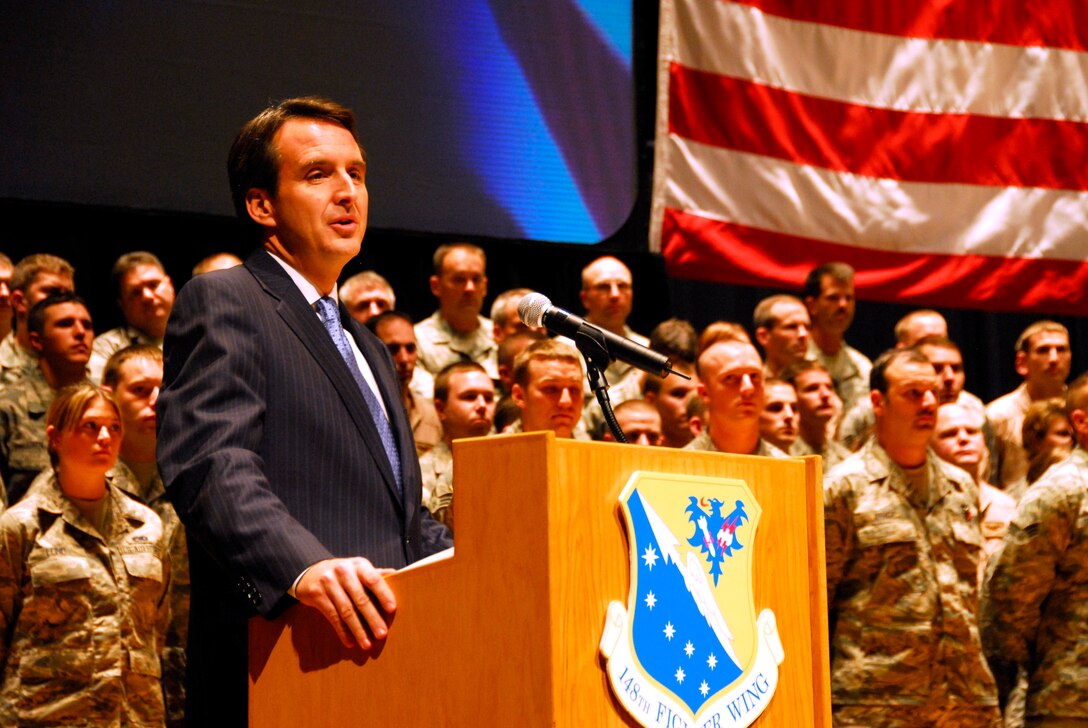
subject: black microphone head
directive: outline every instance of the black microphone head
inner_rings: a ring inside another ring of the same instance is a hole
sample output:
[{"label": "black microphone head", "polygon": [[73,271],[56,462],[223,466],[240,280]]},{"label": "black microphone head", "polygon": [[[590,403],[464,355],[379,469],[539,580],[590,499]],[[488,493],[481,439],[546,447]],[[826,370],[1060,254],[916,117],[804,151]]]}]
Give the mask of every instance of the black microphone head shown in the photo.
[{"label": "black microphone head", "polygon": [[539,327],[543,326],[543,320],[545,311],[552,306],[551,301],[545,295],[535,292],[523,296],[518,305],[518,315],[522,322],[531,327]]}]

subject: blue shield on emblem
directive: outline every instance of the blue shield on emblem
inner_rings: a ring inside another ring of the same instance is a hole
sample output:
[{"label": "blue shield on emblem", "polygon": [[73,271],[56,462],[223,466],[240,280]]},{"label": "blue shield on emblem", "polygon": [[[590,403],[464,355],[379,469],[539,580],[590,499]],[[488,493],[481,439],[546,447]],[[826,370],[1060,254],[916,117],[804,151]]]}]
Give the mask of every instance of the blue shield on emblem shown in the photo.
[{"label": "blue shield on emblem", "polygon": [[656,532],[650,519],[661,520],[636,487],[626,502],[638,558],[637,591],[640,597],[635,601],[632,619],[632,640],[635,652],[647,673],[669,689],[695,713],[709,698],[733,682],[742,672],[733,644],[734,639],[720,612],[705,614],[707,602],[714,599],[701,568],[695,584],[686,570],[669,555],[669,548],[675,550],[676,542],[661,544],[659,528]]},{"label": "blue shield on emblem", "polygon": [[[619,498],[627,523],[631,561],[631,587],[626,608],[616,601],[610,606],[608,622],[601,643],[612,687],[632,716],[644,725],[674,725],[673,717],[698,724],[710,718],[718,725],[746,726],[760,714],[773,693],[782,656],[773,614],[767,609],[756,618],[751,585],[753,544],[761,510],[745,482],[737,480],[636,472]],[[752,701],[745,694],[760,696]]]}]

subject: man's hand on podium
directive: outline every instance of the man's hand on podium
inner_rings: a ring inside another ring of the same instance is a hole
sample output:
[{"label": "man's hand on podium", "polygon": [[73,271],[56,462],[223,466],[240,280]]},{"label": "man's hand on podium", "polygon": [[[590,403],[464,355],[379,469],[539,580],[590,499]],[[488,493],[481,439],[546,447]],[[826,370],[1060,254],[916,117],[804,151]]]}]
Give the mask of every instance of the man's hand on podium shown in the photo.
[{"label": "man's hand on podium", "polygon": [[350,648],[356,645],[367,651],[374,640],[383,640],[389,631],[385,616],[394,614],[396,607],[395,598],[384,577],[395,570],[374,567],[365,557],[329,559],[315,563],[301,576],[294,595],[300,602],[316,609],[327,619],[345,647]]}]

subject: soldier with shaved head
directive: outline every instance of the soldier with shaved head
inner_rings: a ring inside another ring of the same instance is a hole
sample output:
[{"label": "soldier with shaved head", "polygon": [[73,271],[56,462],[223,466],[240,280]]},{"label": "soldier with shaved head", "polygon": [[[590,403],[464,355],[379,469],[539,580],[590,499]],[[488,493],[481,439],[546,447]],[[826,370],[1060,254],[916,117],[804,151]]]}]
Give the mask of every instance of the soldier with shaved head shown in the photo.
[{"label": "soldier with shaved head", "polygon": [[798,437],[799,416],[798,411],[798,397],[793,385],[782,379],[769,379],[764,382],[764,403],[760,418],[760,436],[784,452],[790,452]]},{"label": "soldier with shaved head", "polygon": [[707,403],[707,426],[685,449],[705,451],[784,457],[784,452],[760,437],[760,417],[764,401],[762,362],[754,346],[739,340],[723,340],[712,344],[701,353],[697,361],[697,372],[699,379],[699,391]]},{"label": "soldier with shaved head", "polygon": [[909,313],[898,321],[894,328],[896,339],[896,347],[901,348],[908,348],[925,338],[937,337],[948,338],[948,328],[946,320],[939,312],[929,309],[919,309]]},{"label": "soldier with shaved head", "polygon": [[[580,298],[585,310],[585,320],[616,335],[625,337],[645,346],[649,345],[648,338],[633,331],[627,324],[633,305],[633,279],[630,269],[620,260],[611,256],[605,256],[595,260],[583,269]],[[615,385],[632,369],[631,365],[617,360],[612,362],[604,372],[609,385]],[[587,399],[592,396],[587,383],[584,392]]]},{"label": "soldier with shaved head", "polygon": [[[615,409],[616,420],[628,443],[652,446],[660,445],[663,439],[661,418],[656,408],[646,400],[640,399],[631,399],[620,403]],[[615,441],[611,431],[606,429],[603,436],[604,441]]]},{"label": "soldier with shaved head", "polygon": [[511,432],[553,431],[557,437],[588,439],[578,427],[582,410],[581,390],[584,373],[582,356],[573,347],[554,339],[544,339],[533,343],[520,354],[515,361],[511,398],[521,411],[521,421],[510,428]]}]

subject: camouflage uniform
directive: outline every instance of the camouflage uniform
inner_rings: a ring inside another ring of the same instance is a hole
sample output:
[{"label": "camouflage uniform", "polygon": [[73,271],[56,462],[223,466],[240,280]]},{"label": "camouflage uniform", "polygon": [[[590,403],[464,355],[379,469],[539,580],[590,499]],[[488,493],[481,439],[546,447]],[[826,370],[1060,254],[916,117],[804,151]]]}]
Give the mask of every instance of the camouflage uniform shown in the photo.
[{"label": "camouflage uniform", "polygon": [[429,372],[417,363],[413,371],[413,376],[409,384],[409,388],[413,394],[433,401],[434,395],[434,376]]},{"label": "camouflage uniform", "polygon": [[1026,714],[1030,719],[1052,719],[1056,726],[1061,718],[1088,721],[1088,452],[1078,446],[1068,458],[1052,467],[1025,493],[999,552],[991,560],[980,607],[980,622],[985,646],[1003,690],[1010,689],[1017,664],[1025,665],[1029,675]]},{"label": "camouflage uniform", "polygon": [[1016,511],[1016,501],[1009,495],[986,482],[981,482],[979,486],[980,508],[980,530],[984,540],[980,576],[985,573],[985,563],[1001,546],[1009,524]]},{"label": "camouflage uniform", "polygon": [[153,345],[162,348],[162,341],[153,339],[137,329],[127,326],[113,329],[95,337],[92,347],[92,353],[89,364],[89,376],[93,382],[100,385],[105,366],[111,356],[121,349],[136,345]]},{"label": "camouflage uniform", "polygon": [[[986,482],[980,482],[979,486],[980,502],[980,528],[983,538],[983,556],[980,560],[979,571],[981,588],[988,561],[1001,547],[1010,522],[1016,512],[1016,500],[1007,493]],[[1021,670],[1017,677],[1016,686],[1005,703],[1004,728],[1022,728],[1026,722],[1024,714],[1027,683],[1026,675]],[[991,670],[996,668],[991,660]]]},{"label": "camouflage uniform", "polygon": [[453,465],[451,448],[441,440],[436,446],[420,457],[420,464],[423,487],[422,503],[436,519],[452,528],[453,522],[452,502],[453,498],[453,485],[452,481]]},{"label": "camouflage uniform", "polygon": [[36,482],[25,499],[0,516],[0,663],[3,667],[0,691],[0,725],[127,726],[163,726],[164,718],[160,657],[169,616],[168,590],[171,574],[163,523],[155,513],[110,484],[107,488],[109,518],[103,536],[61,492],[51,469]]},{"label": "camouflage uniform", "polygon": [[1002,728],[1002,723],[999,717],[995,719],[995,708],[981,708],[965,706],[957,706],[953,711],[945,707],[936,707],[931,705],[893,708],[862,705],[834,705],[832,711],[832,725],[838,728],[971,728],[978,726],[989,726],[993,728]]},{"label": "camouflage uniform", "polygon": [[13,330],[0,343],[0,383],[8,384],[22,377],[27,369],[37,368],[37,356],[23,348],[17,341]]},{"label": "camouflage uniform", "polygon": [[[710,436],[709,429],[705,429],[682,449],[687,450],[702,451],[713,452],[721,452],[714,443]],[[768,457],[789,457],[785,452],[760,437],[754,452],[749,454]]]},{"label": "camouflage uniform", "polygon": [[7,489],[6,504],[12,505],[21,499],[36,476],[51,466],[47,449],[45,414],[56,395],[37,365],[25,371],[24,377],[0,390],[0,474]]},{"label": "camouflage uniform", "polygon": [[444,441],[440,441],[437,445],[419,458],[422,477],[422,503],[430,509],[430,500],[438,482],[452,472],[452,452],[450,448]]},{"label": "camouflage uniform", "polygon": [[[613,408],[626,401],[643,398],[643,382],[640,371],[632,368],[617,382],[613,383],[610,377],[606,380],[611,383],[608,389],[609,402]],[[590,392],[590,396],[585,400],[581,420],[585,430],[596,440],[602,439],[604,432],[608,430],[603,411],[595,395]],[[587,378],[585,387],[589,387]]]},{"label": "camouflage uniform", "polygon": [[165,487],[157,470],[148,487],[144,490],[134,473],[119,459],[111,473],[113,484],[153,510],[162,519],[167,539],[172,577],[170,595],[170,623],[166,634],[162,662],[163,671],[162,679],[166,713],[166,724],[171,727],[184,725],[186,652],[189,616],[190,585],[188,556],[185,532],[172,504],[165,498]]},{"label": "camouflage uniform", "polygon": [[434,375],[438,373],[447,365],[461,361],[474,361],[482,365],[491,379],[498,381],[497,362],[497,348],[493,336],[493,325],[490,319],[478,315],[478,326],[473,332],[466,334],[456,333],[438,310],[431,316],[415,325],[415,334],[419,354],[418,363]]},{"label": "camouflage uniform", "polygon": [[996,444],[995,458],[997,467],[994,477],[994,484],[1006,489],[1018,481],[1026,479],[1028,464],[1028,457],[1023,445],[1022,432],[1023,422],[1032,403],[1025,384],[1021,384],[1017,389],[990,402],[986,407],[987,418],[994,429]]},{"label": "camouflage uniform", "polygon": [[795,457],[799,457],[811,455],[820,455],[823,460],[823,471],[827,472],[852,454],[844,445],[830,438],[826,439],[822,451],[817,451],[806,441],[799,436],[790,449],[788,455]]},{"label": "camouflage uniform", "polygon": [[843,403],[843,411],[848,412],[860,402],[868,398],[870,391],[870,372],[873,364],[867,357],[845,343],[835,355],[828,355],[820,349],[814,340],[810,338],[807,356],[809,360],[818,362],[824,366],[831,375],[835,389]]},{"label": "camouflage uniform", "polygon": [[826,475],[824,489],[828,603],[832,650],[831,684],[836,726],[1001,726],[995,683],[984,658],[977,630],[978,565],[983,543],[978,524],[978,491],[968,474],[928,453],[927,462],[928,502],[922,502],[906,475],[873,440]]},{"label": "camouflage uniform", "polygon": [[408,394],[408,401],[405,407],[412,430],[415,443],[417,457],[421,456],[441,441],[443,430],[433,403],[430,399],[423,398],[409,389]]}]

